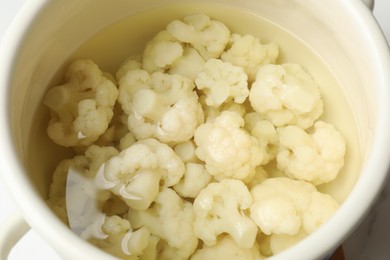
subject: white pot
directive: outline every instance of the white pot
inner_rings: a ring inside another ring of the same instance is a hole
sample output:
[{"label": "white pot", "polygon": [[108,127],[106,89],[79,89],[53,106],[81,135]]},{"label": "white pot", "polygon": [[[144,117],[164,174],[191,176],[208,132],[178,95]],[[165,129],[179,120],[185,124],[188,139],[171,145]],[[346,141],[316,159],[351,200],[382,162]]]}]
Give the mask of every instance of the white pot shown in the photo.
[{"label": "white pot", "polygon": [[[35,115],[36,111],[42,109],[41,100],[53,75],[72,52],[90,36],[112,23],[135,12],[158,5],[179,2],[192,2],[188,0],[109,0],[84,0],[50,1],[28,1],[5,36],[1,46],[0,73],[0,142],[2,146],[0,159],[1,175],[22,212],[0,231],[0,258],[5,257],[14,244],[30,226],[65,259],[107,259],[111,257],[80,239],[59,221],[45,203],[45,199],[51,179],[49,169],[54,169],[53,160],[57,155],[47,150],[52,145],[45,137],[37,138],[32,133],[45,130],[42,126],[43,117]],[[313,48],[333,70],[340,80],[355,113],[362,155],[362,165],[359,177],[350,194],[332,219],[306,239],[271,259],[320,259],[332,252],[357,225],[369,210],[385,182],[390,158],[390,58],[387,44],[369,8],[358,0],[330,0],[326,1],[312,0],[198,0],[193,2],[216,2],[240,7],[265,17],[292,32]]]}]

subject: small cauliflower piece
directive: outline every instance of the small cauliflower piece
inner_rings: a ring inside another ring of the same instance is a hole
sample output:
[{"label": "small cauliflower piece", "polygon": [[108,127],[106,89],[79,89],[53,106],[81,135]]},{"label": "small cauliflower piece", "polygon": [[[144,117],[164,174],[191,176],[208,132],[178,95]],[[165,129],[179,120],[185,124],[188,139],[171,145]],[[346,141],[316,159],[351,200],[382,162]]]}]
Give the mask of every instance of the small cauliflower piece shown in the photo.
[{"label": "small cauliflower piece", "polygon": [[173,62],[183,55],[184,50],[182,44],[175,39],[168,31],[164,30],[158,33],[152,40],[148,42],[143,53],[142,60],[142,68],[150,73],[158,71],[164,72],[172,66]]},{"label": "small cauliflower piece", "polygon": [[280,253],[301,241],[306,237],[308,236],[308,233],[302,230],[301,231],[294,235],[288,235],[284,234],[278,235],[274,234],[270,236],[269,242],[269,246],[271,251],[273,255],[279,254]]},{"label": "small cauliflower piece", "polygon": [[104,166],[103,170],[97,176],[97,180],[101,188],[105,188],[110,190],[121,198],[129,207],[139,210],[144,210],[148,208],[159,192],[160,184],[164,187],[169,187],[178,183],[184,174],[185,170],[185,165],[176,154],[171,147],[154,139],[147,139],[139,141],[122,151],[116,156],[109,159]]},{"label": "small cauliflower piece", "polygon": [[177,184],[173,186],[174,189],[180,196],[190,198],[195,198],[203,188],[205,188],[210,182],[212,178],[210,174],[206,170],[203,164],[193,163],[187,163],[185,172],[183,178]]},{"label": "small cauliflower piece", "polygon": [[115,75],[117,81],[119,82],[122,78],[122,77],[126,75],[129,71],[138,69],[142,69],[142,57],[141,55],[137,55],[135,56],[131,56],[124,60],[117,71]]},{"label": "small cauliflower piece", "polygon": [[195,130],[199,124],[203,123],[204,118],[202,108],[198,101],[198,97],[195,91],[193,82],[189,79],[179,75],[172,75],[159,72],[155,72],[150,75],[144,70],[134,70],[125,75],[120,82],[119,88],[120,92],[119,101],[128,116],[128,126],[130,130],[138,140],[154,137],[165,143],[175,144],[188,141],[193,137]]},{"label": "small cauliflower piece", "polygon": [[307,133],[303,130],[295,126],[289,126],[279,129],[280,149],[277,156],[277,167],[285,173],[289,177],[310,182],[317,185],[329,182],[335,179],[344,164],[344,158],[346,150],[346,142],[342,135],[337,131],[333,125],[321,121],[314,123],[314,128],[312,132]]},{"label": "small cauliflower piece", "polygon": [[194,140],[197,145],[196,154],[200,160],[204,161],[206,169],[216,180],[221,180],[225,178],[231,178],[243,180],[246,182],[252,178],[255,172],[255,168],[263,161],[264,156],[264,152],[260,147],[257,140],[251,136],[242,128],[244,125],[244,119],[238,113],[227,111],[223,111],[215,120],[207,122],[196,129]]},{"label": "small cauliflower piece", "polygon": [[258,140],[260,146],[266,151],[262,164],[266,164],[275,158],[278,150],[279,138],[278,134],[274,126],[270,121],[262,119],[262,118],[258,113],[254,112],[250,112],[244,116],[245,124],[245,129],[254,137]]},{"label": "small cauliflower piece", "polygon": [[[110,197],[111,193],[106,191],[100,190],[95,187],[94,178],[104,162],[118,153],[116,149],[112,147],[101,147],[93,145],[86,150],[84,155],[78,155],[70,159],[62,160],[57,166],[53,174],[53,180],[50,186],[49,193],[48,204],[60,218],[62,221],[74,229],[85,229],[90,223],[90,218],[95,217],[103,205]],[[74,200],[71,198],[78,198]]]},{"label": "small cauliflower piece", "polygon": [[240,248],[230,236],[225,236],[218,241],[216,245],[210,246],[204,245],[200,250],[199,248],[191,258],[191,260],[208,260],[223,259],[246,260],[259,260],[264,258],[260,253],[259,247],[256,243],[252,248]]},{"label": "small cauliflower piece", "polygon": [[257,73],[256,79],[253,83],[250,90],[249,99],[252,107],[257,112],[265,119],[271,121],[275,126],[279,127],[289,125],[295,125],[304,129],[311,127],[315,121],[320,117],[323,111],[323,104],[317,84],[312,77],[297,64],[289,64],[277,65],[269,64],[261,67]]},{"label": "small cauliflower piece", "polygon": [[189,47],[186,47],[183,52],[182,56],[178,58],[173,62],[171,67],[168,72],[170,74],[178,74],[188,78],[194,81],[201,70],[202,70],[205,63],[204,59],[202,58],[198,52],[198,51],[193,48]]},{"label": "small cauliflower piece", "polygon": [[166,241],[170,249],[166,248],[168,250],[172,253],[173,249],[175,255],[174,259],[187,259],[196,249],[198,244],[198,240],[194,233],[193,227],[194,217],[195,219],[193,208],[191,203],[183,200],[177,195],[175,191],[169,188],[162,188],[162,189],[156,198],[155,198],[153,206],[143,211],[129,210],[128,216],[131,223],[135,228],[145,227],[154,235]]},{"label": "small cauliflower piece", "polygon": [[218,58],[222,53],[229,42],[230,32],[228,28],[221,22],[213,20],[208,16],[203,14],[196,14],[184,17],[183,21],[175,20],[168,24],[166,29],[173,37],[182,42],[191,44],[200,54],[205,61],[211,58]]},{"label": "small cauliflower piece", "polygon": [[227,50],[220,56],[223,61],[229,62],[237,66],[243,67],[248,76],[249,82],[253,82],[256,78],[256,74],[260,67],[266,64],[275,64],[279,54],[278,46],[275,43],[261,44],[260,39],[248,34],[246,35],[235,34],[231,34],[230,39]]},{"label": "small cauliflower piece", "polygon": [[314,232],[317,228],[328,220],[335,212],[339,206],[337,202],[329,195],[318,192],[315,186],[307,182],[295,180],[283,177],[271,178],[264,181],[252,188],[251,193],[254,201],[250,208],[250,218],[255,222],[262,232],[268,235],[272,234],[281,235],[296,235],[302,230],[308,233]]},{"label": "small cauliflower piece", "polygon": [[239,247],[244,248],[252,248],[255,242],[256,236],[258,229],[253,221],[249,217],[245,215],[245,211],[250,207],[253,201],[250,192],[242,181],[231,179],[225,179],[217,183],[211,183],[199,193],[194,202],[193,206],[196,217],[194,225],[194,229],[196,236],[202,240],[208,246],[212,246],[217,244],[217,239],[219,235],[226,233],[230,235]]},{"label": "small cauliflower piece", "polygon": [[109,253],[121,259],[132,260],[136,260],[138,256],[142,255],[144,251],[148,246],[150,235],[150,233],[144,226],[137,230],[133,230],[130,223],[127,219],[123,219],[117,216],[113,216],[109,217],[105,217],[104,222],[100,227],[101,231],[105,236],[105,238],[99,239],[95,238],[90,240],[91,243]]},{"label": "small cauliflower piece", "polygon": [[219,59],[209,59],[205,64],[203,68],[195,80],[195,83],[198,89],[202,90],[206,95],[206,99],[205,101],[208,106],[213,106],[218,107],[224,103],[234,100],[235,103],[241,104],[245,101],[249,94],[247,76],[243,68],[235,66],[228,62],[225,62]]},{"label": "small cauliflower piece", "polygon": [[196,147],[195,143],[191,140],[186,142],[185,142],[175,145],[174,150],[179,157],[181,158],[184,163],[191,163],[189,162],[195,163],[199,162],[199,160],[196,155],[195,153]]},{"label": "small cauliflower piece", "polygon": [[65,74],[65,83],[61,85],[56,86],[49,90],[44,98],[43,103],[49,107],[52,112],[47,131],[50,138],[59,145],[67,147],[82,146],[88,146],[98,139],[107,129],[110,122],[113,116],[113,109],[118,95],[118,91],[114,82],[107,78],[94,62],[90,60],[75,60],[68,68]]}]

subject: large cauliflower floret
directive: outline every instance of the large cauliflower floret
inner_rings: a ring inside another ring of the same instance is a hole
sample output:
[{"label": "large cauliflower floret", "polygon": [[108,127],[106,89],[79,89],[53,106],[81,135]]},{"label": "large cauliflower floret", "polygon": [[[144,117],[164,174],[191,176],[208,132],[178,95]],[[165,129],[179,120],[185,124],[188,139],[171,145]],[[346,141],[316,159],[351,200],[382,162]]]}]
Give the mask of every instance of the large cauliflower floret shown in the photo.
[{"label": "large cauliflower floret", "polygon": [[173,62],[183,55],[184,50],[182,44],[175,39],[168,31],[163,30],[156,35],[152,40],[148,42],[145,49],[143,53],[142,65],[144,70],[148,71],[150,73],[157,71],[165,72],[167,70],[172,66]]},{"label": "large cauliflower floret", "polygon": [[279,127],[287,125],[296,125],[304,129],[312,126],[315,120],[317,120],[323,111],[323,103],[320,95],[320,91],[316,83],[312,77],[297,64],[289,64],[277,65],[269,64],[261,67],[258,72],[255,81],[252,85],[250,90],[249,99],[253,109],[266,119],[272,122],[275,126]]},{"label": "large cauliflower floret", "polygon": [[229,29],[221,22],[213,20],[208,16],[203,14],[197,14],[184,17],[183,21],[175,20],[168,24],[167,29],[166,29],[173,37],[182,42],[191,44],[200,54],[205,61],[211,58],[217,58],[221,55],[229,41],[230,35]]},{"label": "large cauliflower floret", "polygon": [[198,75],[195,81],[197,88],[203,91],[207,96],[205,101],[207,105],[217,107],[226,102],[232,100],[236,103],[241,104],[245,101],[249,94],[247,78],[247,75],[242,67],[235,66],[228,62],[225,62],[219,59],[209,59],[205,64],[202,70]]},{"label": "large cauliflower floret", "polygon": [[196,218],[194,225],[195,234],[199,238],[208,246],[216,245],[218,236],[224,233],[229,234],[240,248],[252,248],[254,244],[258,230],[255,224],[249,217],[245,215],[245,211],[252,205],[252,198],[250,192],[242,181],[231,179],[225,179],[217,183],[210,183],[206,188],[202,190],[196,198],[193,205]]},{"label": "large cauliflower floret", "polygon": [[107,252],[121,259],[130,260],[137,260],[138,256],[142,255],[144,251],[147,247],[149,243],[150,233],[144,226],[137,230],[133,230],[130,223],[127,219],[123,219],[117,216],[113,216],[109,217],[104,217],[103,222],[98,227],[103,236],[102,238],[93,238],[88,241],[97,246]]},{"label": "large cauliflower floret", "polygon": [[49,90],[44,98],[44,102],[52,111],[52,116],[47,131],[50,138],[55,142],[60,145],[68,147],[77,146],[87,146],[91,144],[96,140],[106,131],[113,115],[113,109],[118,95],[118,91],[114,83],[108,78],[104,74],[92,60],[76,60],[69,66],[65,75],[65,83]]},{"label": "large cauliflower floret", "polygon": [[56,168],[53,175],[53,181],[50,187],[48,203],[62,220],[70,226],[74,231],[81,232],[95,220],[102,208],[104,203],[110,198],[111,193],[106,191],[100,190],[95,186],[94,178],[105,161],[114,156],[119,152],[113,147],[101,147],[93,145],[86,150],[84,155],[80,155],[76,156],[71,159],[66,159],[60,162]]},{"label": "large cauliflower floret", "polygon": [[246,35],[242,35],[234,33],[230,37],[230,42],[226,51],[221,55],[221,59],[225,61],[244,68],[248,76],[249,81],[252,82],[255,80],[257,72],[262,65],[269,64],[274,64],[277,59],[279,54],[278,45],[274,43],[261,44],[260,39],[248,34]]},{"label": "large cauliflower floret", "polygon": [[283,171],[288,176],[296,179],[308,181],[316,185],[326,183],[335,179],[344,164],[344,158],[346,150],[346,142],[342,135],[335,129],[333,125],[321,121],[314,123],[314,130],[308,133],[303,130],[295,126],[289,126],[279,129],[280,150],[277,156],[277,167]]},{"label": "large cauliflower floret", "polygon": [[137,139],[144,139],[152,137],[166,143],[179,143],[187,141],[193,137],[195,130],[199,124],[203,123],[203,113],[202,108],[198,101],[198,97],[195,91],[193,82],[189,79],[179,75],[172,75],[159,72],[155,72],[150,75],[144,70],[132,70],[121,79],[119,88],[120,92],[119,100],[123,109],[128,115],[128,127]]},{"label": "large cauliflower floret", "polygon": [[154,139],[148,139],[139,141],[122,151],[116,156],[109,159],[106,163],[103,169],[97,177],[100,188],[110,189],[113,193],[117,195],[132,208],[139,210],[144,210],[148,208],[159,192],[160,184],[164,187],[169,187],[174,185],[180,181],[185,171],[185,167],[183,162],[169,146]]},{"label": "large cauliflower floret", "polygon": [[259,260],[264,258],[260,253],[259,247],[256,243],[252,248],[242,248],[238,247],[234,240],[229,236],[225,236],[218,241],[216,245],[210,246],[204,245],[200,250],[199,248],[191,258],[191,260],[208,260],[223,259],[246,260]]},{"label": "large cauliflower floret", "polygon": [[244,126],[244,119],[238,113],[225,111],[213,121],[208,122],[198,127],[195,133],[195,142],[198,146],[196,150],[196,154],[200,160],[204,161],[206,169],[215,179],[220,180],[226,178],[231,178],[249,181],[254,175],[256,166],[260,165],[263,160],[265,151],[261,149],[256,139],[248,134],[242,127]]},{"label": "large cauliflower floret", "polygon": [[166,241],[169,247],[170,252],[174,251],[174,259],[187,259],[195,251],[198,244],[198,240],[194,233],[193,226],[194,218],[195,218],[192,204],[180,198],[175,191],[169,188],[163,188],[155,199],[152,207],[144,211],[137,211],[130,209],[128,215],[131,224],[136,228],[145,227],[154,235]]},{"label": "large cauliflower floret", "polygon": [[262,232],[268,235],[271,234],[284,235],[282,234],[293,235],[298,233],[301,229],[308,233],[312,233],[332,216],[339,207],[338,203],[329,195],[321,193],[316,190],[315,186],[307,182],[295,180],[283,177],[271,178],[264,181],[252,188],[251,193],[254,201],[250,208],[250,217],[255,222]]}]

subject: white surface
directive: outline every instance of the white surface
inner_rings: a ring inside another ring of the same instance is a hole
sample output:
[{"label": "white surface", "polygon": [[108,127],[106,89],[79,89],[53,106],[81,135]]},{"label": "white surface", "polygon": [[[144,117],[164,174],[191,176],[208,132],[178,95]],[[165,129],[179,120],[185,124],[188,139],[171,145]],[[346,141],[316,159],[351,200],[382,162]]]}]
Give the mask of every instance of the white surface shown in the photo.
[{"label": "white surface", "polygon": [[[385,189],[377,204],[374,207],[370,214],[361,225],[344,244],[345,252],[347,260],[386,259],[390,259],[390,248],[387,244],[390,239],[390,226],[387,222],[390,217],[390,198],[388,194],[390,191],[390,183]],[[29,231],[27,235],[19,242],[11,253],[9,260],[20,259],[50,259],[52,260],[59,259],[50,247],[33,231]],[[0,40],[8,26],[21,6],[27,0],[0,0]],[[390,39],[390,0],[375,0],[374,14],[381,25],[384,32],[388,39]],[[4,185],[0,182],[0,223],[10,216],[13,211],[17,210],[12,200],[6,191]]]}]

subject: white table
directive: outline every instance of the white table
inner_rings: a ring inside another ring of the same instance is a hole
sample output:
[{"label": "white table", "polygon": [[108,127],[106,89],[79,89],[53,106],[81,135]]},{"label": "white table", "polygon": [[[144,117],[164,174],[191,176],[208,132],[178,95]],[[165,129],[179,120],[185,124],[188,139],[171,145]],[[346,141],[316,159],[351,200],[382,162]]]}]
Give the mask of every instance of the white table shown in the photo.
[{"label": "white table", "polygon": [[[344,244],[345,253],[347,260],[375,260],[390,259],[390,198],[388,195],[390,192],[390,181],[377,203],[369,215]],[[48,259],[55,260],[59,258],[51,248],[31,229],[15,247],[11,253],[10,260],[18,259]],[[9,24],[21,6],[27,0],[0,0],[0,39]],[[388,39],[390,40],[390,0],[375,0],[374,14],[381,25]],[[16,210],[12,200],[6,191],[4,185],[0,182],[0,224],[11,214]]]}]

